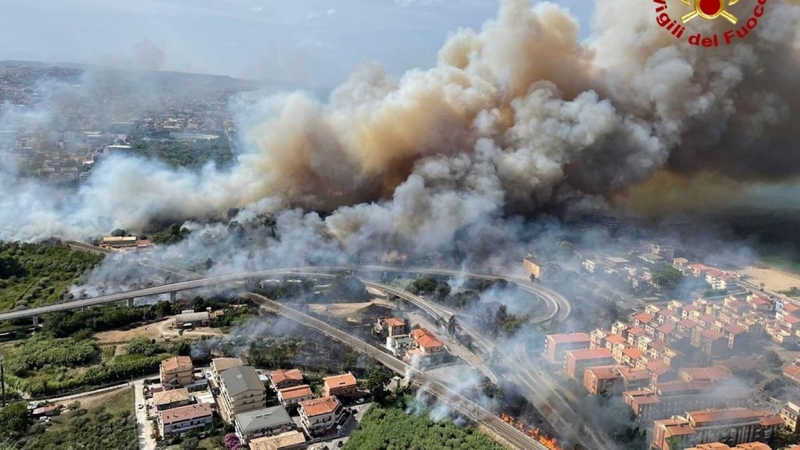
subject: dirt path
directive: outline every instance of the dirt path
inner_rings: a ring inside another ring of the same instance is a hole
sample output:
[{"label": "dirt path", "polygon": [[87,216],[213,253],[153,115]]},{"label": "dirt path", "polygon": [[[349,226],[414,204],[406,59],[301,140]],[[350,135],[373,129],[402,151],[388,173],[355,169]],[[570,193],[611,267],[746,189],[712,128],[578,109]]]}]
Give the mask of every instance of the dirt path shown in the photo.
[{"label": "dirt path", "polygon": [[172,328],[174,317],[169,317],[160,321],[128,330],[115,330],[97,333],[95,336],[100,345],[117,344],[126,343],[137,337],[144,336],[161,342],[180,337],[184,339],[199,339],[203,336],[221,336],[224,334],[217,328],[199,327],[192,330],[187,330],[181,335],[178,330]]}]

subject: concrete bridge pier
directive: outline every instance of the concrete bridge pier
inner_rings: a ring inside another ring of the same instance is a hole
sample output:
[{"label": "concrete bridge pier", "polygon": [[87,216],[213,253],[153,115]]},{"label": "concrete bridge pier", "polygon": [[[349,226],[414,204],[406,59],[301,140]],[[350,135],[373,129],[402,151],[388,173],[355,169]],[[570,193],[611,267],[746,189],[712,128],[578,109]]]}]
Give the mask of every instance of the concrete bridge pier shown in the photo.
[{"label": "concrete bridge pier", "polygon": [[177,291],[172,291],[174,292],[170,292],[170,301],[171,303],[175,303],[177,300]]},{"label": "concrete bridge pier", "polygon": [[39,320],[38,316],[33,316],[32,319],[34,330],[38,329],[38,324]]},{"label": "concrete bridge pier", "polygon": [[128,299],[127,300],[127,304],[128,308],[133,308],[134,306],[134,298],[130,298]]}]

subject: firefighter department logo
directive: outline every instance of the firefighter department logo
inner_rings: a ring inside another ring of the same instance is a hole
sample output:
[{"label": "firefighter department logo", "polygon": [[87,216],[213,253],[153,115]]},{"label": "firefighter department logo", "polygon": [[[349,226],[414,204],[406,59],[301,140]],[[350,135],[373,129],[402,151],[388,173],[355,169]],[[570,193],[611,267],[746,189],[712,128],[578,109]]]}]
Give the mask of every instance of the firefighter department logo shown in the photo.
[{"label": "firefighter department logo", "polygon": [[[716,47],[730,45],[738,39],[743,39],[758,26],[759,20],[765,13],[767,0],[652,0],[655,6],[657,24],[678,39],[683,40],[694,46],[709,47]],[[702,27],[697,27],[693,35],[691,29],[697,17],[710,21],[721,18],[726,20],[716,21],[734,27],[722,32],[718,25]],[[680,9],[680,13],[674,16],[670,14],[673,8]],[[746,12],[741,8],[748,8],[751,13],[749,16],[741,16]],[[710,30],[714,30],[714,34],[703,34],[702,30]],[[686,5],[692,9],[687,13]]]},{"label": "firefighter department logo", "polygon": [[[681,0],[687,5],[691,6],[694,1],[694,11],[682,16],[681,21],[685,24],[696,17],[700,17],[704,19],[711,20],[721,17],[725,18],[735,26],[738,21],[737,17],[726,10],[725,0]],[[740,0],[729,0],[726,6],[732,6]]]}]

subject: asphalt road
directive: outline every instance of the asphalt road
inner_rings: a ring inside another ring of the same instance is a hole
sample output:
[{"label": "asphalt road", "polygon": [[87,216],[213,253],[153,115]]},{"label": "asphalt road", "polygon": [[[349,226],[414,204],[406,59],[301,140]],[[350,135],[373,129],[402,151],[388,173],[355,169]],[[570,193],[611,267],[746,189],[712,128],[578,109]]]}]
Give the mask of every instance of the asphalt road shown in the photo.
[{"label": "asphalt road", "polygon": [[254,294],[250,294],[246,296],[266,309],[276,312],[303,325],[313,328],[336,340],[345,344],[357,351],[377,360],[387,367],[399,374],[410,378],[411,382],[424,391],[438,398],[463,414],[474,422],[484,426],[518,449],[546,450],[545,446],[524,434],[492,413],[483,408],[422,372],[386,353],[380,349],[335,328],[322,321],[260,295]]},{"label": "asphalt road", "polygon": [[[0,322],[17,319],[35,317],[49,313],[124,301],[133,298],[161,295],[179,291],[195,289],[248,279],[281,275],[321,275],[325,276],[334,271],[360,271],[407,272],[453,276],[463,276],[484,279],[504,279],[517,284],[522,288],[537,295],[545,301],[549,312],[533,321],[564,320],[570,312],[569,302],[562,296],[551,290],[536,284],[520,279],[490,275],[485,275],[446,269],[404,268],[377,266],[335,266],[325,267],[309,266],[302,267],[274,269],[201,278],[119,293],[72,301],[0,314]],[[182,270],[183,274],[192,273]],[[424,310],[428,311],[427,305]]]}]

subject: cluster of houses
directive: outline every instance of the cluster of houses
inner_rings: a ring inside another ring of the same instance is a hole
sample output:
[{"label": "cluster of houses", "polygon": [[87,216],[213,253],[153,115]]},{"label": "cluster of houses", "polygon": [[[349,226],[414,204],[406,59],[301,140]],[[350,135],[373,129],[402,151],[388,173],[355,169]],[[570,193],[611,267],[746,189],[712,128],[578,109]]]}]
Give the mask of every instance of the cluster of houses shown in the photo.
[{"label": "cluster of houses", "polygon": [[[208,369],[195,369],[189,357],[179,356],[163,360],[160,370],[160,385],[146,388],[146,396],[151,397],[160,436],[166,440],[193,430],[208,431],[213,427],[214,416],[218,415],[224,422],[233,424],[239,439],[253,450],[292,450],[305,448],[308,443],[332,432],[338,432],[347,419],[346,410],[340,400],[351,400],[359,396],[355,377],[349,373],[323,378],[324,391],[322,397],[316,398],[300,370],[278,370],[261,375],[243,358],[215,358]],[[277,397],[277,404],[267,406],[268,398]],[[200,389],[197,381],[202,376],[205,387]],[[274,392],[268,396],[268,389]]]},{"label": "cluster of houses", "polygon": [[423,364],[437,362],[445,353],[445,346],[435,335],[425,328],[417,328],[408,332],[406,320],[398,318],[380,318],[373,329],[379,336],[385,336],[385,347],[395,356],[407,362],[416,361]]},{"label": "cluster of houses", "polygon": [[[687,353],[702,354],[715,358],[723,358],[746,351],[752,340],[764,336],[767,328],[781,319],[772,319],[776,307],[774,302],[756,294],[745,294],[740,296],[729,296],[715,303],[701,298],[687,305],[673,300],[664,307],[650,305],[643,311],[632,316],[630,322],[615,322],[609,330],[597,329],[592,332],[548,335],[545,340],[544,358],[551,363],[560,365],[568,375],[583,383],[584,387],[593,395],[620,396],[631,409],[637,421],[649,430],[652,448],[669,450],[669,439],[679,435],[685,443],[699,449],[760,448],[758,442],[768,441],[782,428],[797,429],[800,408],[787,405],[780,411],[747,408],[751,392],[733,381],[731,370],[721,364],[704,367],[684,367]],[[781,305],[777,316],[787,323],[800,308],[793,305]],[[800,383],[800,360],[785,370],[792,372]]]}]

